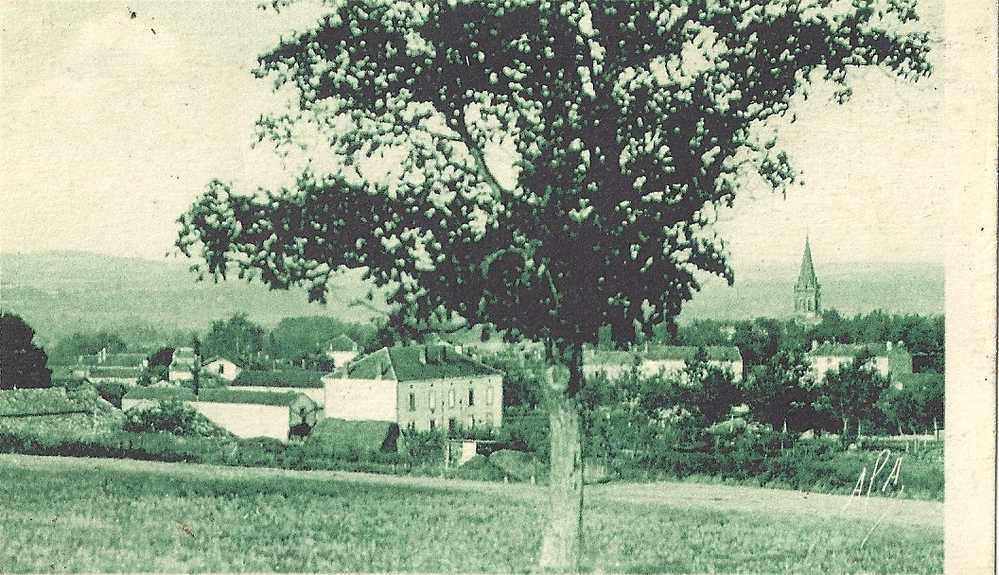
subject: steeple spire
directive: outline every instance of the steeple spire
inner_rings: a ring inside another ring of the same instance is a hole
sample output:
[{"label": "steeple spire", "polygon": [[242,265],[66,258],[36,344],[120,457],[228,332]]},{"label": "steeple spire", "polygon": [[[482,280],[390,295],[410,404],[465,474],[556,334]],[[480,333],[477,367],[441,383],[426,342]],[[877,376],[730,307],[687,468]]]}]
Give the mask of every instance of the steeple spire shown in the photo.
[{"label": "steeple spire", "polygon": [[815,321],[821,313],[820,288],[815,272],[811,253],[809,236],[807,235],[798,278],[794,288],[795,313],[808,320]]},{"label": "steeple spire", "polygon": [[811,254],[809,237],[806,234],[806,241],[802,258],[799,275],[795,289],[810,287],[817,287],[818,285]]}]

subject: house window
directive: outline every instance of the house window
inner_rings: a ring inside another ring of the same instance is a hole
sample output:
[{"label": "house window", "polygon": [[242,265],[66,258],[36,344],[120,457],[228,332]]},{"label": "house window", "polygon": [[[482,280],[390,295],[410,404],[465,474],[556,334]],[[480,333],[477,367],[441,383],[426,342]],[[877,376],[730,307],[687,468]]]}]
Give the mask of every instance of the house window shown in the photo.
[{"label": "house window", "polygon": [[455,393],[453,388],[449,390],[448,399],[448,403],[450,407],[454,407],[455,405]]},{"label": "house window", "polygon": [[432,389],[429,392],[429,405],[430,409],[434,409],[435,408],[437,403],[436,396],[436,391]]},{"label": "house window", "polygon": [[218,373],[221,374],[219,375],[224,374],[224,366],[223,364],[219,364],[218,369]]},{"label": "house window", "polygon": [[429,422],[429,427],[430,431],[434,431],[436,428],[436,420],[434,419],[430,419]]},{"label": "house window", "polygon": [[492,387],[488,387],[486,391],[486,404],[488,405],[492,405],[493,401],[493,394]]},{"label": "house window", "polygon": [[473,387],[469,387],[468,392],[468,406],[474,406],[474,389]]},{"label": "house window", "polygon": [[413,433],[416,429],[415,421],[412,421],[407,424],[407,430]]},{"label": "house window", "polygon": [[470,429],[474,429],[475,427],[475,419],[474,415],[470,415],[468,419],[468,424]]},{"label": "house window", "polygon": [[455,432],[457,429],[457,422],[456,418],[451,417],[453,418],[449,418],[448,423],[448,431],[451,432]]},{"label": "house window", "polygon": [[410,392],[409,395],[409,411],[415,411],[416,407],[416,397],[414,392]]},{"label": "house window", "polygon": [[487,427],[492,428],[494,424],[493,417],[491,413],[487,413],[485,417],[485,423]]}]

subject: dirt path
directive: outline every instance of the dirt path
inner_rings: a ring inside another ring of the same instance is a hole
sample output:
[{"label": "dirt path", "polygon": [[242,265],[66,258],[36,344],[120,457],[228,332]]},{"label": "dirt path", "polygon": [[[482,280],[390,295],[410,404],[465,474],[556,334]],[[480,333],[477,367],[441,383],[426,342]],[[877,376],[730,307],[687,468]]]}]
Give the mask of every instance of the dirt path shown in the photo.
[{"label": "dirt path", "polygon": [[[735,486],[678,482],[632,483],[618,482],[586,487],[586,497],[591,500],[628,504],[655,505],[712,511],[796,515],[851,519],[870,519],[892,524],[943,529],[944,506],[942,502],[877,498],[851,500],[849,496],[806,493],[797,491]],[[216,478],[284,477],[312,481],[342,481],[468,491],[533,500],[544,503],[546,492],[544,487],[525,484],[511,484],[410,476],[396,476],[342,471],[301,471],[261,468],[247,468],[193,464],[90,458],[52,457],[0,454],[0,465],[43,470],[50,470],[55,467],[68,470],[100,469],[112,471],[139,471],[168,474],[184,477],[204,477],[207,473]]]}]

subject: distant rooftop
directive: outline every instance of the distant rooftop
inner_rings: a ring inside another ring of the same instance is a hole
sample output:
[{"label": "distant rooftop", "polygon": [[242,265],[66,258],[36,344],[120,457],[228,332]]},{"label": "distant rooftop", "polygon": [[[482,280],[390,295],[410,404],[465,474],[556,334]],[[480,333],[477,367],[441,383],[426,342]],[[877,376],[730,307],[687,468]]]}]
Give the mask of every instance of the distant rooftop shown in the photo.
[{"label": "distant rooftop", "polygon": [[383,348],[356,361],[337,372],[337,378],[362,379],[385,379],[401,381],[408,381],[464,377],[501,374],[501,372],[460,353],[449,345],[415,345],[413,346],[397,346]]},{"label": "distant rooftop", "polygon": [[358,343],[345,334],[341,334],[330,341],[328,349],[333,352],[350,352],[357,351],[358,347]]},{"label": "distant rooftop", "polygon": [[809,353],[814,356],[853,357],[859,355],[862,350],[866,349],[876,356],[886,356],[892,351],[906,350],[904,344],[899,343],[894,345],[884,342],[867,343],[857,344],[845,344],[833,342],[824,342],[814,347]]},{"label": "distant rooftop", "polygon": [[[693,360],[699,348],[695,346],[654,346],[647,350],[641,349],[633,351],[610,351],[596,350],[586,355],[585,362],[593,364],[615,364],[630,363],[637,357],[644,360],[657,361],[665,361],[669,360],[688,361]],[[731,346],[707,346],[703,348],[709,361],[741,361],[742,357],[737,347]]]}]

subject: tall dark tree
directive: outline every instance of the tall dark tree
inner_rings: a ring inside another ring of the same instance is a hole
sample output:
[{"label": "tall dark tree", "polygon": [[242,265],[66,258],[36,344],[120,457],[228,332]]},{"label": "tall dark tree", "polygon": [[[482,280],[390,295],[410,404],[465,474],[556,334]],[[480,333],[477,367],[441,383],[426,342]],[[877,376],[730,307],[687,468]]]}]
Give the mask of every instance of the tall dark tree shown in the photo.
[{"label": "tall dark tree", "polygon": [[[841,102],[850,96],[849,72],[855,66],[878,65],[908,80],[929,73],[927,34],[918,30],[914,0],[895,0],[885,3],[770,0],[766,2],[625,2],[452,0],[419,2],[337,2],[309,29],[285,40],[261,58],[256,75],[298,92],[292,109],[263,116],[259,135],[282,152],[300,145],[327,159],[306,168],[292,188],[243,195],[217,180],[180,220],[179,249],[203,257],[209,274],[225,274],[231,265],[277,288],[306,285],[312,298],[324,300],[331,276],[346,268],[366,267],[367,278],[386,290],[388,302],[419,322],[443,310],[545,342],[551,368],[547,374],[551,440],[551,510],[539,558],[545,569],[575,570],[580,556],[583,490],[580,409],[576,398],[583,384],[582,345],[595,342],[600,325],[608,325],[620,345],[674,317],[699,286],[695,275],[699,270],[732,278],[723,243],[713,228],[718,207],[731,204],[745,179],[754,174],[781,191],[797,179],[788,155],[777,146],[773,118],[785,114],[812,81],[831,81]],[[397,160],[388,176],[371,173],[365,166],[386,156]]]},{"label": "tall dark tree", "polygon": [[852,362],[827,373],[817,388],[816,408],[831,413],[842,422],[842,438],[844,443],[859,434],[862,423],[869,420],[877,408],[877,402],[888,385],[888,381],[871,365],[872,355],[866,348],[855,357]]},{"label": "tall dark tree", "polygon": [[34,343],[34,330],[18,315],[0,311],[0,389],[35,388],[43,388],[51,386],[51,371],[47,366],[48,359],[45,351]]},{"label": "tall dark tree", "polygon": [[237,313],[226,320],[213,322],[201,345],[203,357],[223,356],[236,361],[254,357],[263,350],[265,338],[265,329],[251,321],[245,313]]},{"label": "tall dark tree", "polygon": [[812,401],[811,392],[813,385],[808,360],[800,349],[786,349],[778,352],[765,363],[752,369],[741,385],[746,402],[755,416],[775,429],[783,429],[789,420],[794,421],[796,412],[809,406]]}]

